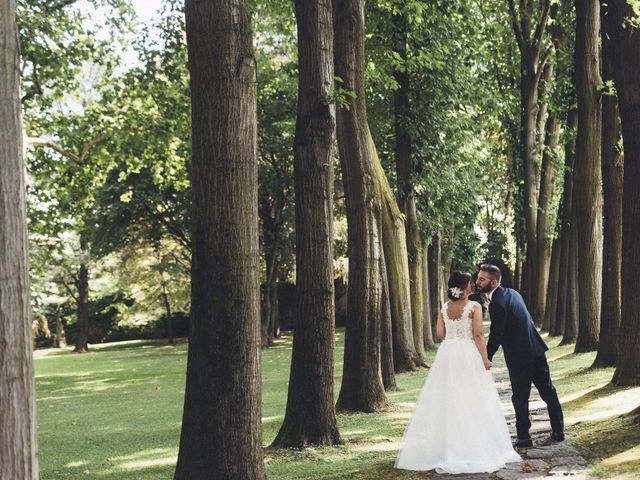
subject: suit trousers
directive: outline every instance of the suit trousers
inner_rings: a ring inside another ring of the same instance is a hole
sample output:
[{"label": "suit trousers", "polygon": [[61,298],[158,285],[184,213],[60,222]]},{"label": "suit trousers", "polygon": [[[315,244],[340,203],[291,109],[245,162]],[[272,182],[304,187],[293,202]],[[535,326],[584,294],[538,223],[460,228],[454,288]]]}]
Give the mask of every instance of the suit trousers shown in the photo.
[{"label": "suit trousers", "polygon": [[523,440],[530,439],[529,430],[531,426],[529,415],[529,400],[532,382],[537,389],[542,400],[546,403],[553,433],[564,434],[564,422],[562,408],[555,387],[552,382],[546,356],[543,354],[528,364],[508,367],[512,390],[512,402],[515,410],[517,438]]}]

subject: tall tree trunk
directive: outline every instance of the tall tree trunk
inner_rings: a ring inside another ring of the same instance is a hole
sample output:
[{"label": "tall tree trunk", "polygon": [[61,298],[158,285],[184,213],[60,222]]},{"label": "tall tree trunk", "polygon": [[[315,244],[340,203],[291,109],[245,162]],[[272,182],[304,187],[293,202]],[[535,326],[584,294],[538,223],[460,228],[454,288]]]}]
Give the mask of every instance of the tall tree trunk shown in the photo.
[{"label": "tall tree trunk", "polygon": [[[569,237],[568,258],[569,256],[567,279],[567,292],[565,325],[563,338],[560,345],[572,344],[575,343],[578,335],[579,321],[579,312],[578,281],[579,274],[578,255],[577,250],[579,247],[577,235],[577,228],[572,228],[569,233]],[[575,214],[573,220],[575,223]]]},{"label": "tall tree trunk", "polygon": [[442,277],[441,288],[441,297],[446,297],[445,292],[451,270],[453,255],[453,249],[455,237],[455,229],[454,225],[450,225],[445,231],[444,235],[442,236],[441,249],[441,273]]},{"label": "tall tree trunk", "polygon": [[214,0],[206,2],[186,0],[185,12],[192,106],[192,175],[193,205],[192,310],[183,419],[175,480],[242,479],[260,480],[265,478],[261,429],[260,341],[258,208],[257,195],[256,65],[253,53],[249,2],[245,0]]},{"label": "tall tree trunk", "polygon": [[551,250],[554,233],[554,224],[551,220],[557,216],[553,208],[553,201],[554,181],[558,154],[557,150],[560,136],[561,123],[554,113],[549,116],[546,128],[548,132],[545,137],[545,142],[541,172],[539,206],[537,225],[537,235],[538,249],[536,255],[536,268],[537,276],[534,291],[536,295],[534,306],[534,319],[538,325],[542,325],[547,307],[547,289],[549,281]]},{"label": "tall tree trunk", "polygon": [[607,2],[611,41],[614,54],[614,76],[618,95],[624,151],[624,181],[623,190],[622,277],[620,347],[616,370],[612,382],[620,386],[640,385],[640,344],[637,340],[640,336],[640,296],[636,293],[637,276],[640,269],[640,257],[637,253],[637,247],[640,243],[640,190],[638,186],[640,179],[640,78],[640,30],[637,26],[638,15],[626,1],[615,0]]},{"label": "tall tree trunk", "polygon": [[599,61],[600,7],[598,0],[576,0],[576,85],[578,100],[578,114],[579,118],[576,145],[574,204],[576,210],[577,230],[580,243],[578,250],[579,322],[578,336],[575,349],[576,353],[597,350],[601,304],[602,274],[602,196],[601,183],[602,179],[601,166],[601,108],[599,88],[601,84]]},{"label": "tall tree trunk", "polygon": [[275,271],[276,271],[275,260],[275,254],[272,250],[265,252],[265,263],[267,276],[262,297],[261,318],[261,347],[267,347],[273,345],[274,335],[273,323],[275,314],[277,316],[277,306],[274,300],[274,290],[277,296],[277,285]]},{"label": "tall tree trunk", "polygon": [[407,39],[408,26],[405,2],[400,2],[397,13],[393,15],[393,49],[399,56],[402,61],[402,68],[394,70],[394,77],[398,85],[394,95],[395,146],[394,151],[396,166],[400,208],[405,218],[406,236],[410,284],[411,312],[413,331],[413,338],[415,349],[419,357],[424,357],[424,312],[423,308],[424,300],[423,253],[421,233],[418,221],[415,196],[411,177],[414,172],[412,153],[412,141],[410,129],[409,76],[408,72]]},{"label": "tall tree trunk", "polygon": [[382,246],[382,233],[380,229],[381,202],[377,186],[372,147],[366,113],[364,78],[364,6],[362,0],[334,1],[334,30],[335,74],[343,80],[342,87],[355,93],[356,97],[348,99],[349,108],[339,108],[337,114],[337,134],[340,160],[343,177],[348,225],[349,282],[343,375],[337,406],[339,410],[373,412],[385,406],[387,402],[381,377],[380,351],[382,292],[381,264]]},{"label": "tall tree trunk", "polygon": [[416,346],[414,339],[414,330],[412,322],[411,299],[411,292],[405,223],[376,152],[371,136],[370,138],[377,186],[380,194],[382,209],[382,216],[383,250],[388,282],[392,324],[393,328],[394,364],[396,372],[415,370],[418,366],[425,365],[421,330],[419,334],[419,350]]},{"label": "tall tree trunk", "polygon": [[[74,352],[79,353],[86,353],[88,349],[89,323],[89,270],[86,261],[82,260],[79,267],[78,276],[75,283],[77,291],[76,305],[77,309],[76,333],[75,337]],[[87,256],[88,246],[85,238],[81,237],[80,242],[81,254],[84,259]]]},{"label": "tall tree trunk", "polygon": [[164,278],[164,275],[161,271],[161,295],[165,309],[166,319],[167,335],[168,343],[174,346],[175,342],[173,331],[173,326],[172,313],[170,301],[168,293],[167,286],[166,282]]},{"label": "tall tree trunk", "polygon": [[39,476],[37,454],[35,389],[32,354],[32,331],[30,307],[24,171],[21,127],[18,30],[16,22],[16,5],[14,0],[0,0],[0,270],[0,352],[0,479],[37,480]]},{"label": "tall tree trunk", "polygon": [[57,312],[56,317],[56,332],[54,338],[54,348],[62,348],[66,347],[66,336],[65,332],[60,315]]},{"label": "tall tree trunk", "polygon": [[395,377],[395,371],[393,353],[393,340],[391,311],[386,266],[384,260],[384,256],[381,256],[382,299],[381,314],[381,344],[380,348],[381,362],[381,370],[383,385],[386,391],[391,391],[396,389],[397,385]]},{"label": "tall tree trunk", "polygon": [[[604,95],[602,99],[602,170],[604,203],[603,228],[603,282],[598,353],[594,362],[594,367],[607,367],[616,365],[618,353],[620,324],[621,320],[621,287],[622,233],[623,159],[617,147],[620,134],[617,101],[614,95]],[[607,7],[603,2],[601,16],[602,32],[601,36],[603,65],[603,82],[613,80],[613,68],[612,47],[608,30]]]},{"label": "tall tree trunk", "polygon": [[442,294],[443,288],[442,284],[441,247],[441,236],[439,232],[433,237],[429,246],[428,265],[431,303],[432,325],[432,337],[436,338],[436,319],[443,303]]},{"label": "tall tree trunk", "polygon": [[423,249],[423,260],[422,264],[424,284],[423,287],[423,299],[424,303],[423,310],[424,314],[423,331],[423,340],[425,349],[432,349],[435,345],[432,329],[432,325],[433,321],[431,305],[431,291],[428,267],[428,261],[429,247],[426,242],[423,242],[422,251]]},{"label": "tall tree trunk", "polygon": [[568,312],[569,286],[576,281],[575,274],[569,267],[570,252],[572,247],[571,240],[572,236],[571,231],[576,228],[573,219],[573,176],[575,156],[575,134],[578,118],[576,109],[569,109],[567,116],[566,129],[568,134],[565,143],[565,163],[563,185],[563,193],[560,216],[561,224],[560,234],[561,246],[558,301],[555,328],[552,334],[556,336],[564,335],[566,323],[569,323]]},{"label": "tall tree trunk", "polygon": [[[553,86],[555,81],[555,63],[548,60],[544,67],[538,88],[539,88],[539,103],[537,123],[537,149],[536,172],[541,171],[545,146],[547,142],[549,106],[549,98],[553,90]],[[540,182],[543,175],[538,175],[538,192],[541,187]]]},{"label": "tall tree trunk", "polygon": [[549,332],[550,335],[553,336],[558,319],[556,315],[557,311],[558,297],[558,288],[560,273],[561,239],[557,238],[553,241],[550,268],[549,280],[547,286],[547,305],[545,309],[545,314],[542,329]]},{"label": "tall tree trunk", "polygon": [[278,283],[277,278],[273,283],[269,292],[270,296],[270,302],[271,311],[270,309],[269,329],[269,333],[268,335],[272,345],[275,338],[280,338],[280,330],[279,317],[280,319],[279,308]]},{"label": "tall tree trunk", "polygon": [[273,443],[274,446],[300,448],[310,445],[335,445],[340,443],[334,404],[333,375],[334,334],[335,320],[333,260],[333,142],[335,127],[335,109],[328,99],[334,83],[332,11],[331,0],[319,0],[315,2],[296,0],[295,5],[298,37],[299,67],[298,101],[294,153],[295,198],[296,212],[296,310],[291,368],[287,404],[284,421]]},{"label": "tall tree trunk", "polygon": [[537,134],[536,130],[538,111],[538,85],[550,52],[541,52],[550,10],[550,0],[540,0],[540,18],[534,23],[534,2],[520,2],[520,8],[517,12],[513,0],[508,0],[512,25],[520,51],[521,65],[520,76],[521,99],[521,123],[520,138],[521,156],[524,168],[524,213],[526,229],[526,255],[523,267],[522,292],[528,305],[532,305],[534,284],[537,274],[535,270],[537,247],[538,178],[539,173],[536,168],[537,156]]}]

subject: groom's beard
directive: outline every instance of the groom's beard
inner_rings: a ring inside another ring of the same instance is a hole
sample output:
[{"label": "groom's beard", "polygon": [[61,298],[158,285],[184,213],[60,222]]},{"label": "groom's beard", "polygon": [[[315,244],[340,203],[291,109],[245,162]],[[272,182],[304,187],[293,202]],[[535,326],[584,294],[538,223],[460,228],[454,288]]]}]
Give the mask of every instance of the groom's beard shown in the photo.
[{"label": "groom's beard", "polygon": [[479,293],[488,293],[492,291],[492,288],[490,284],[482,288],[477,285],[476,286],[476,292]]}]

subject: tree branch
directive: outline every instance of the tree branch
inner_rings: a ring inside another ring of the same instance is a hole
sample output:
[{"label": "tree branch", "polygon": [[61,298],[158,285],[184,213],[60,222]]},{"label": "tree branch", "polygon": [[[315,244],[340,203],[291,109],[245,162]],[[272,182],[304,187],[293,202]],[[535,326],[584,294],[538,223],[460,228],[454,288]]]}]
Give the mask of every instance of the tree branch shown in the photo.
[{"label": "tree branch", "polygon": [[41,145],[50,148],[65,157],[80,165],[84,163],[92,148],[112,137],[112,133],[103,133],[83,144],[79,156],[48,138],[44,137],[27,137],[24,142],[29,145]]},{"label": "tree branch", "polygon": [[513,28],[515,33],[518,46],[522,54],[525,55],[526,53],[526,44],[520,28],[518,24],[518,20],[517,15],[515,8],[514,1],[512,0],[508,0],[509,11]]},{"label": "tree branch", "polygon": [[539,84],[540,79],[542,74],[543,74],[544,68],[547,62],[551,56],[554,50],[553,46],[549,46],[545,51],[539,63],[538,69],[536,73],[535,82],[536,85]]},{"label": "tree branch", "polygon": [[58,144],[45,137],[26,137],[25,142],[29,145],[39,145],[50,148],[65,157],[79,164],[83,162],[77,155]]},{"label": "tree branch", "polygon": [[80,302],[79,298],[75,295],[73,291],[66,282],[63,281],[65,280],[60,280],[60,282],[65,288],[69,294],[73,299],[76,303],[80,303]]},{"label": "tree branch", "polygon": [[535,31],[534,37],[532,57],[535,60],[537,60],[540,50],[547,23],[549,18],[551,6],[551,0],[541,0],[542,2],[543,13]]}]

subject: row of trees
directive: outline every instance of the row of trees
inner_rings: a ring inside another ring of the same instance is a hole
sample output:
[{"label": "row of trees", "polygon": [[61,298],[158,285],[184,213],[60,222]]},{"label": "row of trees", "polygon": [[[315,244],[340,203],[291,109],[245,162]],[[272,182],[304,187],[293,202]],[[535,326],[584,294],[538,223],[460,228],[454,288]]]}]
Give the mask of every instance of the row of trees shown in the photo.
[{"label": "row of trees", "polygon": [[[514,4],[510,0],[509,9],[521,59],[521,88],[520,154],[524,167],[524,220],[521,243],[526,245],[525,261],[517,282],[521,287],[539,325],[553,335],[563,335],[563,343],[576,343],[575,352],[598,351],[594,367],[618,366],[613,382],[623,385],[637,384],[639,352],[624,347],[627,336],[636,334],[637,320],[621,313],[628,301],[622,268],[628,264],[623,251],[636,240],[627,229],[636,222],[631,212],[624,213],[629,189],[622,186],[629,178],[622,165],[634,161],[632,145],[620,130],[621,123],[632,129],[635,119],[618,114],[618,105],[629,101],[628,93],[638,87],[629,84],[627,70],[638,55],[637,12],[626,2],[609,2],[601,6],[599,1],[575,2],[575,32],[570,28],[574,7],[545,1]],[[560,141],[564,138],[564,163],[559,154]],[[620,61],[623,38],[627,57]],[[555,174],[564,167],[564,178]]]}]

